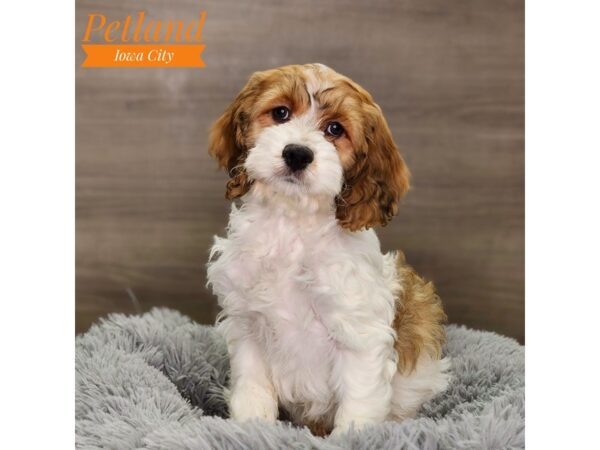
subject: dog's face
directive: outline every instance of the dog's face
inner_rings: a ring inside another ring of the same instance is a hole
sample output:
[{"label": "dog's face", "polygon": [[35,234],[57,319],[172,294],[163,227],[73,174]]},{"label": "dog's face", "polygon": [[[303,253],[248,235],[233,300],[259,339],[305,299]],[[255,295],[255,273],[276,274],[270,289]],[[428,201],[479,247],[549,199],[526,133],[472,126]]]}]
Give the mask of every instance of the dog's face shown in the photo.
[{"label": "dog's face", "polygon": [[341,226],[354,230],[385,224],[396,214],[399,200],[408,189],[409,172],[393,141],[390,131],[379,107],[365,90],[351,80],[321,64],[287,66],[254,74],[234,101],[211,128],[209,151],[229,173],[230,179],[227,185],[227,198],[232,199],[244,195],[253,184],[290,197],[310,197],[329,198],[336,209],[336,216]]}]

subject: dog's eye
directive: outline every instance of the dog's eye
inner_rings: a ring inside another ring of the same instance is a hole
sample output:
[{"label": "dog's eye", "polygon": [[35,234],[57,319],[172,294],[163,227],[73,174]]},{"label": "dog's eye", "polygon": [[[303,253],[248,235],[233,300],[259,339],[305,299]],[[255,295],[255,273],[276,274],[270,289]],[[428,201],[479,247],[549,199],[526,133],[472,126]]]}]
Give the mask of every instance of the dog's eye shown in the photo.
[{"label": "dog's eye", "polygon": [[272,116],[275,122],[282,123],[287,122],[290,118],[290,109],[284,106],[279,106],[271,110],[271,112]]},{"label": "dog's eye", "polygon": [[342,125],[338,122],[330,122],[327,126],[325,130],[326,134],[336,138],[341,136],[344,132],[344,129]]}]

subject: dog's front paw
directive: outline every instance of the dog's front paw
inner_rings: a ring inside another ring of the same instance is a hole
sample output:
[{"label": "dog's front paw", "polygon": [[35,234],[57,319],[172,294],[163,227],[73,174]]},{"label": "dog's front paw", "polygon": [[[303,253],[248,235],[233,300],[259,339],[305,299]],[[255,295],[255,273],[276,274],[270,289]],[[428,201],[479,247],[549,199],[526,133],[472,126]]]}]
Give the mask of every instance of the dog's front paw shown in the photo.
[{"label": "dog's front paw", "polygon": [[356,418],[352,420],[339,420],[335,422],[334,428],[330,436],[334,438],[337,438],[347,433],[351,429],[355,431],[360,431],[365,427],[376,423],[378,422],[370,419]]},{"label": "dog's front paw", "polygon": [[250,419],[259,418],[273,423],[277,419],[278,411],[278,405],[273,391],[269,389],[254,383],[243,383],[238,385],[231,391],[230,404],[230,417],[241,422]]}]

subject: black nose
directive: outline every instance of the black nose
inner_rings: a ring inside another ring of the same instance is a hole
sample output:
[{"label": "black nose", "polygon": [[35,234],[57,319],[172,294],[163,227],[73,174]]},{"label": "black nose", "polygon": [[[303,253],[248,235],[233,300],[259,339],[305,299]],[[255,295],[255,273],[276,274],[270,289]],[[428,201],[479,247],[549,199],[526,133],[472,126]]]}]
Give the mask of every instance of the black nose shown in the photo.
[{"label": "black nose", "polygon": [[293,172],[303,170],[313,161],[314,157],[312,150],[305,146],[294,144],[288,144],[283,148],[282,156],[286,164]]}]

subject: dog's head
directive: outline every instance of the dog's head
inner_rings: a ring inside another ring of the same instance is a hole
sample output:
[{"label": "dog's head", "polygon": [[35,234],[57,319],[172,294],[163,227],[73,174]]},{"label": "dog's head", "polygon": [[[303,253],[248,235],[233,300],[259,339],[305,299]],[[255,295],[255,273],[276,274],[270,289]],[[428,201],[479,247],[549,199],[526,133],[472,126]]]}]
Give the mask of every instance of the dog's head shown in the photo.
[{"label": "dog's head", "polygon": [[397,211],[399,200],[409,188],[409,172],[392,138],[390,131],[379,107],[368,92],[351,80],[320,64],[286,66],[253,74],[244,88],[211,129],[209,151],[229,173],[226,196],[231,199],[243,196],[253,184],[290,197],[305,197],[309,196],[330,198],[340,225],[353,231],[378,225],[386,225]]}]

